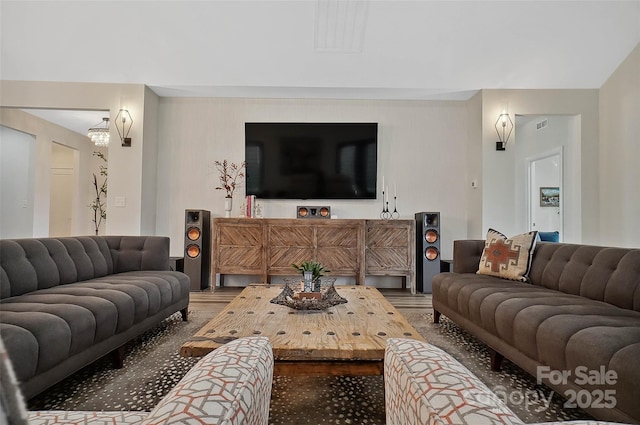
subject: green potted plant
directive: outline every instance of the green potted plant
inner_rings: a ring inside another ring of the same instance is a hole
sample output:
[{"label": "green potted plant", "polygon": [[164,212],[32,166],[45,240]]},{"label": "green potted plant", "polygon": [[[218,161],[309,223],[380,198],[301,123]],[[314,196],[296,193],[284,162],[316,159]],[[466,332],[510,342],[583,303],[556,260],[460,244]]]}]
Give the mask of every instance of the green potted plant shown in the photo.
[{"label": "green potted plant", "polygon": [[320,287],[320,277],[324,276],[325,274],[331,272],[325,266],[318,262],[314,261],[305,261],[299,264],[292,264],[292,267],[301,273],[304,279],[305,272],[311,272],[311,281],[313,284],[313,291],[319,291]]}]

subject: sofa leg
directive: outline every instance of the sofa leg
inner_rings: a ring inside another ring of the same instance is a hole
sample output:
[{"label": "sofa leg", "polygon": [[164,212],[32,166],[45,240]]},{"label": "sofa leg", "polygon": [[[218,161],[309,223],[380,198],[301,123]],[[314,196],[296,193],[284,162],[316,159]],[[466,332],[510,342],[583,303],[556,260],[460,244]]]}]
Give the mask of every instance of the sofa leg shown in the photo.
[{"label": "sofa leg", "polygon": [[434,309],[434,323],[437,324],[440,322],[440,318],[441,314],[440,312]]},{"label": "sofa leg", "polygon": [[501,370],[501,365],[504,358],[504,356],[496,351],[492,349],[489,349],[490,353],[491,364],[491,368],[492,370],[497,372]]},{"label": "sofa leg", "polygon": [[188,307],[183,308],[185,309],[180,310],[180,312],[182,316],[182,320],[184,321],[188,321]]},{"label": "sofa leg", "polygon": [[118,348],[112,351],[111,354],[114,368],[119,369],[123,368],[124,364],[125,352],[125,345],[123,345]]}]

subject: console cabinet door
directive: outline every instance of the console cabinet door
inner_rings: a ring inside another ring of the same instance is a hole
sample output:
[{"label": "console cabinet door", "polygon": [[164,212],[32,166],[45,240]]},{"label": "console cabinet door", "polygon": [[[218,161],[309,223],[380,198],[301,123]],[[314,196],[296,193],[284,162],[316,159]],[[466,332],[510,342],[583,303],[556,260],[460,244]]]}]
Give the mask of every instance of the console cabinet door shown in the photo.
[{"label": "console cabinet door", "polygon": [[352,222],[335,223],[319,224],[316,229],[317,240],[316,241],[316,259],[330,270],[329,276],[356,276],[358,283],[364,284],[362,271],[363,230],[362,222],[350,221]]},{"label": "console cabinet door", "polygon": [[294,219],[292,220],[269,220],[266,225],[267,231],[267,274],[272,275],[289,276],[297,274],[292,265],[315,259],[315,227],[299,220]]},{"label": "console cabinet door", "polygon": [[414,264],[415,242],[415,222],[411,220],[395,220],[391,221],[375,220],[368,220],[366,227],[366,275],[402,275],[410,277],[412,291],[415,284],[415,268]]},{"label": "console cabinet door", "polygon": [[214,238],[213,261],[214,273],[231,274],[261,275],[266,280],[265,272],[264,245],[263,227],[261,223],[243,219],[221,219],[215,218],[213,222]]}]

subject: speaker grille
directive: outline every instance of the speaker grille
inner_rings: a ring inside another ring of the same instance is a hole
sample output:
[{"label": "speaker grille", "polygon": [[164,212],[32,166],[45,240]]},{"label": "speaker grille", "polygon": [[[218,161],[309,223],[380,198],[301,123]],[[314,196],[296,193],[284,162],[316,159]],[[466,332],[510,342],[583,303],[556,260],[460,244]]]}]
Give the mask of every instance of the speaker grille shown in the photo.
[{"label": "speaker grille", "polygon": [[198,245],[192,244],[187,246],[186,251],[188,257],[191,258],[197,258],[200,254],[200,248]]},{"label": "speaker grille", "polygon": [[192,223],[198,223],[200,220],[200,211],[187,211],[186,220],[187,224]]},{"label": "speaker grille", "polygon": [[192,241],[195,241],[199,239],[201,235],[201,231],[199,228],[195,227],[189,227],[186,234],[187,238]]},{"label": "speaker grille", "polygon": [[439,252],[437,248],[431,246],[426,248],[425,253],[425,258],[430,261],[432,261],[436,260],[439,256]]},{"label": "speaker grille", "polygon": [[425,213],[424,216],[425,226],[430,227],[438,227],[439,225],[439,213]]},{"label": "speaker grille", "polygon": [[438,233],[436,230],[430,229],[425,232],[425,240],[429,243],[433,243],[437,241],[438,239]]}]

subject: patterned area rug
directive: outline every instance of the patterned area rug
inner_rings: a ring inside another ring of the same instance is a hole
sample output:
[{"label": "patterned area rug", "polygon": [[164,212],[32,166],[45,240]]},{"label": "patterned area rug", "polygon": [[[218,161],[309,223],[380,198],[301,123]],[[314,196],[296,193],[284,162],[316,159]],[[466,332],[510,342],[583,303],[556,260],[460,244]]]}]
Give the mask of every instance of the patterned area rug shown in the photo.
[{"label": "patterned area rug", "polygon": [[[189,322],[183,323],[178,313],[129,344],[123,369],[113,369],[109,358],[105,358],[91,365],[28,402],[30,410],[150,410],[180,379],[196,363],[197,359],[181,357],[178,352],[181,345],[215,315],[215,312],[191,312]],[[381,376],[367,377],[275,377],[270,410],[270,425],[322,424],[385,424],[383,381]],[[549,389],[536,384],[535,379],[505,360],[502,373],[490,371],[488,352],[484,346],[444,317],[440,325],[433,324],[431,313],[402,313],[428,341],[450,353],[497,393],[503,395],[511,409],[526,423],[589,418],[583,411],[562,408],[563,401]]]}]

